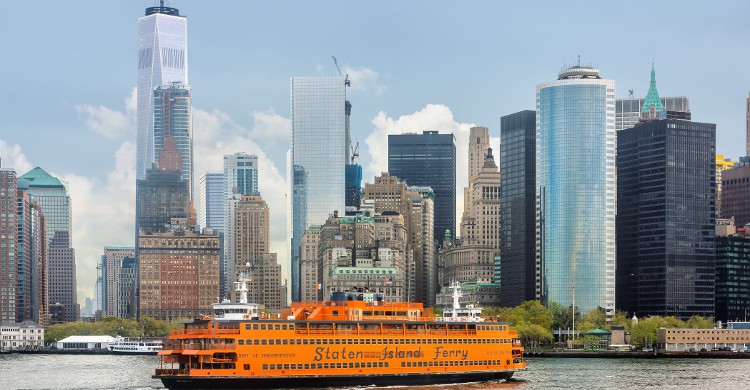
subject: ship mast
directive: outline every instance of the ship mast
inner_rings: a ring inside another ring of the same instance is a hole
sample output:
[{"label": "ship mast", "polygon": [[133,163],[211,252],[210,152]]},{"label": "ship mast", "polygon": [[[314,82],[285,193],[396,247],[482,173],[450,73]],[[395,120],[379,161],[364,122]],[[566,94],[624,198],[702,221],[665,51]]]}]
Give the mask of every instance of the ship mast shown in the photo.
[{"label": "ship mast", "polygon": [[460,282],[454,280],[454,281],[450,287],[453,291],[452,295],[453,299],[453,305],[452,318],[455,320],[458,316],[458,309],[460,309],[460,299],[462,295],[460,288]]},{"label": "ship mast", "polygon": [[248,284],[250,281],[247,270],[250,266],[250,262],[246,262],[246,271],[240,271],[238,274],[238,280],[239,281],[235,282],[236,286],[236,290],[239,294],[239,303],[243,304],[248,303]]}]

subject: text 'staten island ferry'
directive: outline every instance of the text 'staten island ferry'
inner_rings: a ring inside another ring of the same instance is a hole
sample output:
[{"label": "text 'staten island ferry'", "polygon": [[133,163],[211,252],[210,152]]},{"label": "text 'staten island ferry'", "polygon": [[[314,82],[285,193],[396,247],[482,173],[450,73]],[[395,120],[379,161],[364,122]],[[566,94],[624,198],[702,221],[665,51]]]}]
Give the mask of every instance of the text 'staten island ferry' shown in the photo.
[{"label": "text 'staten island ferry'", "polygon": [[197,319],[185,324],[184,330],[172,332],[160,355],[160,366],[153,377],[171,389],[196,388],[270,388],[429,384],[510,379],[514,372],[525,369],[523,349],[515,331],[509,329],[507,324],[487,321],[479,316],[481,309],[459,307],[460,291],[455,287],[453,308],[447,309],[442,317],[437,317],[420,303],[400,303],[384,302],[378,294],[348,293],[333,293],[331,302],[295,303],[277,320],[258,318],[258,305],[246,302],[247,283],[245,278],[238,285],[241,303],[222,302],[213,305],[215,316],[211,319]]}]

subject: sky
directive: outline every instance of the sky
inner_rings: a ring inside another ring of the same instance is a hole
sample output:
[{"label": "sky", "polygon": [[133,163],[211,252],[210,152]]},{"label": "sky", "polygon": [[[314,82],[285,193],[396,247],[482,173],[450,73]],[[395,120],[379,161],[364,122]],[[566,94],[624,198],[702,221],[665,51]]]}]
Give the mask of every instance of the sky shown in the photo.
[{"label": "sky", "polygon": [[[458,215],[460,222],[463,188],[467,183],[466,147],[470,126],[488,126],[494,147],[498,148],[500,116],[535,107],[535,85],[556,79],[558,70],[577,61],[600,68],[602,77],[617,81],[616,97],[625,99],[632,88],[636,97],[644,97],[648,88],[651,66],[655,65],[660,96],[688,96],[694,121],[717,123],[717,151],[735,160],[744,155],[746,101],[750,87],[748,76],[750,28],[746,20],[750,7],[747,1],[695,2],[485,1],[239,1],[174,0],[166,2],[188,18],[188,52],[189,82],[192,88],[196,181],[206,171],[221,171],[222,155],[242,151],[260,156],[260,192],[271,208],[271,246],[286,269],[286,153],[289,147],[289,77],[337,75],[332,55],[352,81],[347,95],[353,106],[351,121],[353,142],[359,142],[366,183],[387,167],[387,134],[433,130],[456,134]],[[0,155],[2,167],[15,168],[19,176],[38,165],[67,182],[73,205],[73,244],[76,250],[79,302],[93,295],[96,267],[105,246],[132,246],[135,196],[135,105],[137,21],[155,1],[80,0],[67,2],[40,0],[33,2],[6,2],[0,15],[0,39],[4,54],[0,63]]]}]

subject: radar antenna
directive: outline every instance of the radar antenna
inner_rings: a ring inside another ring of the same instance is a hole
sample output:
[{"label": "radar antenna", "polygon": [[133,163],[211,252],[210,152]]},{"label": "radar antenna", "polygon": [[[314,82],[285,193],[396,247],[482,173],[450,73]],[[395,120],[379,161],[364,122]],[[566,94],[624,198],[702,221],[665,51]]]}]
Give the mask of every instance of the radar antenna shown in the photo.
[{"label": "radar antenna", "polygon": [[[332,58],[340,76],[344,77],[344,73],[343,75],[342,72],[338,64],[337,60],[335,56],[332,56]],[[347,86],[351,86],[351,84],[347,73],[345,76],[345,85]]]}]

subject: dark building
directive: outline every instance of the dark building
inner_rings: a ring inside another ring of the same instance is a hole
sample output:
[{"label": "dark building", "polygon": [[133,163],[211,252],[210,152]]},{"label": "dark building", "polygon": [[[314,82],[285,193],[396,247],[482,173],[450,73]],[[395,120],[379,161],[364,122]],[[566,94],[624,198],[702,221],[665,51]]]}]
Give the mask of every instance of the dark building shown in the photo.
[{"label": "dark building", "polygon": [[345,207],[353,207],[359,210],[361,197],[360,193],[362,178],[362,167],[358,164],[347,164],[345,168]]},{"label": "dark building", "polygon": [[722,218],[734,218],[735,226],[742,227],[750,221],[750,166],[746,165],[731,168],[722,172],[722,189],[721,193],[722,199]]},{"label": "dark building", "polygon": [[536,197],[535,193],[536,173],[536,111],[527,110],[501,117],[500,171],[501,183],[501,249],[500,266],[501,306],[516,306],[524,301],[538,299],[538,269],[536,255]]},{"label": "dark building", "polygon": [[693,315],[714,316],[715,258],[715,124],[668,119],[645,122],[617,133],[617,213],[616,223],[617,267],[616,302],[619,309],[642,316],[647,315],[671,315],[686,319]]},{"label": "dark building", "polygon": [[440,134],[436,131],[423,131],[423,134],[412,134],[389,135],[388,144],[388,168],[390,175],[400,178],[410,186],[428,186],[432,188],[435,196],[434,211],[434,237],[441,245],[447,229],[455,235],[456,231],[456,151],[453,134]]},{"label": "dark building", "polygon": [[188,182],[181,178],[180,171],[171,170],[149,169],[145,180],[137,180],[136,193],[137,198],[136,223],[136,231],[140,233],[162,233],[168,231],[171,218],[188,218],[189,191]]},{"label": "dark building", "polygon": [[724,322],[729,321],[746,320],[750,303],[750,238],[735,235],[731,236],[716,236],[716,277],[715,316],[716,320]]}]

